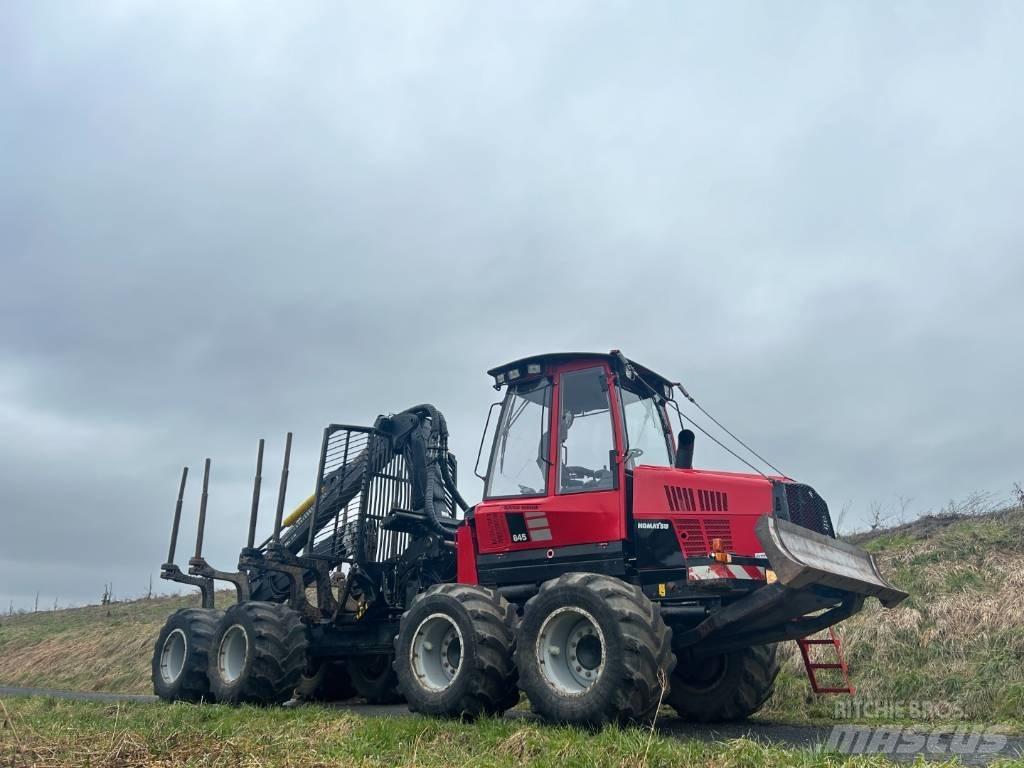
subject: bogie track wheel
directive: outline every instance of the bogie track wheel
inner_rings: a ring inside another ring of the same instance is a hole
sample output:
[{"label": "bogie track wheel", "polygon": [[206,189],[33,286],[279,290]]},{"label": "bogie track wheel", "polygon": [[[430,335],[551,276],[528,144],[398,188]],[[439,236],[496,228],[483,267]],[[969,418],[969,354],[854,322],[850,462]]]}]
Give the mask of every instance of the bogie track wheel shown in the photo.
[{"label": "bogie track wheel", "polygon": [[382,705],[401,703],[404,699],[398,689],[398,682],[393,666],[394,656],[390,653],[351,658],[348,664],[349,676],[353,687],[358,695],[365,699],[367,703]]},{"label": "bogie track wheel", "polygon": [[446,583],[433,586],[416,597],[402,619],[400,630],[395,642],[396,658],[395,666],[400,686],[412,711],[439,716],[474,718],[484,714],[498,715],[518,703],[517,675],[513,660],[516,617],[514,607],[493,590],[471,585]]},{"label": "bogie track wheel", "polygon": [[672,679],[672,690],[666,701],[675,709],[681,718],[698,722],[729,721],[742,720],[757,712],[772,695],[780,666],[776,656],[776,644],[756,646],[698,660],[680,659]]},{"label": "bogie track wheel", "polygon": [[211,609],[189,608],[179,610],[170,616],[158,635],[152,659],[152,680],[156,696],[165,701],[196,701],[212,699],[208,676],[208,659],[216,628],[224,612]]},{"label": "bogie track wheel", "polygon": [[676,661],[671,649],[671,631],[665,624],[658,609],[639,588],[615,578],[591,573],[569,573],[543,584],[537,594],[527,602],[518,632],[516,658],[521,685],[535,712],[550,721],[597,726],[607,723],[649,723],[668,690],[668,682]]},{"label": "bogie track wheel", "polygon": [[226,703],[279,704],[290,699],[307,666],[308,632],[298,612],[284,605],[259,601],[249,601],[234,605],[226,611],[218,626],[209,660],[209,675],[211,688],[218,701]]}]

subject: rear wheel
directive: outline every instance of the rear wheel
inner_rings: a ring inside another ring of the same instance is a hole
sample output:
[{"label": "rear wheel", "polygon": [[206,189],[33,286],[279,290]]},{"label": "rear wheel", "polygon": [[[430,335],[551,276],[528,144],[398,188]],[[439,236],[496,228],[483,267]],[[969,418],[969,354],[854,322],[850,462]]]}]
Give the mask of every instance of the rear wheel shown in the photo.
[{"label": "rear wheel", "polygon": [[412,711],[441,716],[473,718],[483,714],[500,714],[518,702],[517,674],[513,660],[514,644],[515,610],[505,599],[490,589],[462,584],[438,584],[416,597],[403,617],[396,641],[396,670],[401,688]]},{"label": "rear wheel", "polygon": [[551,721],[593,725],[650,721],[664,696],[676,660],[671,650],[671,631],[662,620],[659,609],[638,588],[616,578],[590,573],[570,573],[542,585],[538,594],[527,602],[518,634],[516,656],[521,688],[525,691],[535,712]]},{"label": "rear wheel", "polygon": [[363,697],[369,704],[394,704],[403,702],[403,698],[398,689],[398,680],[393,667],[394,658],[391,653],[359,657],[353,657],[348,667],[352,685],[359,696]]},{"label": "rear wheel", "polygon": [[211,689],[219,702],[232,703],[277,704],[290,699],[307,666],[308,634],[298,612],[284,605],[257,601],[238,603],[228,609],[219,623],[209,661],[209,674]]},{"label": "rear wheel", "polygon": [[671,684],[672,688],[667,700],[681,718],[699,722],[732,721],[744,719],[757,712],[772,695],[780,666],[776,657],[776,644],[757,646],[697,660],[680,660],[672,677]]},{"label": "rear wheel", "polygon": [[207,674],[208,657],[217,625],[224,613],[211,609],[190,608],[177,611],[170,616],[158,635],[152,659],[152,681],[156,695],[164,701],[198,701],[212,698]]}]

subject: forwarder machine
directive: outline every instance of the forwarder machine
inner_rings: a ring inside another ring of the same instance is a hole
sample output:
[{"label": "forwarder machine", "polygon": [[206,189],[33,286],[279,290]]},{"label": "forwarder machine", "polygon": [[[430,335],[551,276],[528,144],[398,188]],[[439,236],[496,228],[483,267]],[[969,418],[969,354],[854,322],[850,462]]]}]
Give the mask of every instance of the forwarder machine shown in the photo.
[{"label": "forwarder machine", "polygon": [[[444,415],[428,404],[376,419],[372,427],[329,425],[324,432],[313,495],[287,517],[283,516],[292,436],[286,442],[272,536],[255,545],[264,443],[260,440],[247,539],[235,572],[217,571],[202,556],[210,464],[205,465],[195,554],[184,573],[173,563],[187,470],[182,475],[164,578],[200,587],[203,606],[173,613],[158,636],[152,663],[153,687],[163,700],[281,703],[292,698],[361,696],[372,703],[406,701],[412,711],[455,718],[501,713],[517,704],[522,690],[539,716],[552,721],[594,725],[648,721],[665,702],[687,720],[732,721],[754,714],[771,695],[778,668],[776,643],[800,641],[815,690],[852,690],[847,685],[820,688],[813,674],[822,667],[846,672],[845,662],[811,662],[809,645],[833,643],[832,626],[859,611],[868,596],[891,608],[907,596],[883,578],[870,554],[836,539],[826,504],[814,490],[779,473],[707,471],[693,468],[694,434],[685,423],[674,393],[701,408],[684,388],[612,350],[610,354],[557,353],[525,358],[488,371],[504,398],[492,406],[479,447],[493,430],[482,501],[470,507],[459,493]],[[213,605],[216,580],[232,584],[238,601],[223,611]],[[676,411],[681,429],[674,435],[669,412]],[[826,629],[832,639],[805,639]]]}]

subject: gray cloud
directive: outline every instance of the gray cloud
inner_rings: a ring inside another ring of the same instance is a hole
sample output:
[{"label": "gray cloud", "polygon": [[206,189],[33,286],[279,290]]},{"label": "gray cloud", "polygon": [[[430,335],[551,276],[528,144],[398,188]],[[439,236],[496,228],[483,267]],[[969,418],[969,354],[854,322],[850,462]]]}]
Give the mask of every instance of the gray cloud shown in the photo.
[{"label": "gray cloud", "polygon": [[[94,600],[110,579],[120,593],[139,592],[162,558],[179,466],[215,459],[208,553],[219,563],[230,563],[242,539],[256,439],[268,437],[268,464],[278,462],[286,429],[297,433],[290,504],[309,491],[320,429],[329,421],[367,423],[378,413],[432,400],[448,415],[467,497],[481,491],[470,471],[489,401],[487,367],[537,350],[617,348],[686,384],[710,409],[782,467],[863,520],[870,502],[911,495],[917,512],[981,488],[1004,494],[1022,474],[1016,413],[1024,372],[1019,353],[1024,275],[1019,207],[1024,187],[1019,9],[961,3],[942,7],[587,5],[512,10],[469,3],[420,6],[113,4],[83,9],[21,2],[1,10],[0,83],[0,324],[0,596],[17,603]],[[736,466],[702,440],[697,459]],[[267,480],[265,528],[276,490]]]}]

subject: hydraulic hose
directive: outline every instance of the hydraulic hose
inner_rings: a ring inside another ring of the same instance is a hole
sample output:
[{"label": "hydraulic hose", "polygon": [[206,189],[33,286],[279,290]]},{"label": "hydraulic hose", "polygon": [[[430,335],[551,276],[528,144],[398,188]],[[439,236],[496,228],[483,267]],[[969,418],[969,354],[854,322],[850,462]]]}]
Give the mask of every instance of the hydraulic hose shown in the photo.
[{"label": "hydraulic hose", "polygon": [[[437,450],[435,460],[438,465],[444,489],[451,493],[453,499],[463,511],[469,507],[458,491],[450,472],[447,456],[447,428],[444,416],[431,404],[422,404],[406,410],[422,417],[429,417],[431,421],[431,431],[430,438]],[[434,467],[428,465],[425,480],[424,506],[430,527],[446,540],[454,540],[454,531],[443,523],[435,507],[435,485],[437,478]]]}]

